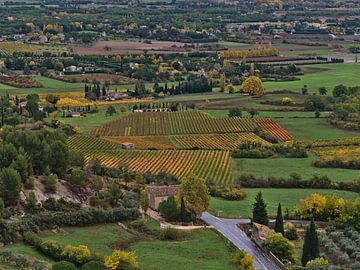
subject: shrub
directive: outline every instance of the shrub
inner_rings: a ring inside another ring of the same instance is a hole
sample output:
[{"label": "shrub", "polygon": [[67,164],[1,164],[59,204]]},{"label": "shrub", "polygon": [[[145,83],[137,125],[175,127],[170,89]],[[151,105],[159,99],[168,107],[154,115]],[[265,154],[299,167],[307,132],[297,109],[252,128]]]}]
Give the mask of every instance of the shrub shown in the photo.
[{"label": "shrub", "polygon": [[99,261],[92,261],[88,262],[82,266],[81,270],[106,270],[106,269],[103,262]]},{"label": "shrub", "polygon": [[232,256],[232,261],[236,266],[238,269],[243,270],[254,270],[253,262],[254,260],[252,255],[242,250],[237,250]]},{"label": "shrub", "polygon": [[116,250],[109,256],[105,257],[105,262],[104,264],[107,269],[114,270],[123,270],[127,270],[138,269],[138,264],[137,259],[134,253],[132,252],[128,252]]},{"label": "shrub", "polygon": [[67,180],[68,182],[76,186],[80,187],[84,187],[87,183],[88,181],[87,176],[85,172],[81,170],[74,170],[68,175]]},{"label": "shrub", "polygon": [[91,254],[91,253],[88,247],[84,245],[75,246],[69,245],[67,245],[63,250],[61,255],[68,261],[73,262],[74,264],[79,266],[82,265],[90,260]]},{"label": "shrub", "polygon": [[289,240],[297,240],[298,238],[298,236],[296,228],[294,224],[290,223],[286,223],[284,227],[285,231],[285,237]]},{"label": "shrub", "polygon": [[167,228],[162,230],[161,230],[159,235],[159,239],[165,241],[172,241],[179,240],[181,237],[181,235],[179,231],[173,228]]},{"label": "shrub", "polygon": [[293,244],[280,233],[270,233],[267,238],[264,244],[265,248],[270,251],[281,260],[283,261],[287,260],[291,262],[295,262],[295,249],[294,244]]},{"label": "shrub", "polygon": [[75,265],[69,262],[65,261],[59,261],[61,262],[57,262],[53,264],[52,269],[53,270],[76,270],[76,269]]}]

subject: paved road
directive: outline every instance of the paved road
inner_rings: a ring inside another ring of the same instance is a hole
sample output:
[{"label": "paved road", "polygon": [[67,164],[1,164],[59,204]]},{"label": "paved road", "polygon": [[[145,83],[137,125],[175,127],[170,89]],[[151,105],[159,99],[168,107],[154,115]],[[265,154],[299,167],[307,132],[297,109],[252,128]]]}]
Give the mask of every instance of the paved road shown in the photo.
[{"label": "paved road", "polygon": [[244,232],[237,227],[237,224],[242,223],[247,223],[251,220],[247,219],[225,219],[216,217],[212,215],[205,211],[202,215],[201,219],[210,225],[211,225],[237,247],[253,255],[254,257],[254,265],[256,269],[267,270],[279,270],[281,269],[253,243],[247,236]]}]

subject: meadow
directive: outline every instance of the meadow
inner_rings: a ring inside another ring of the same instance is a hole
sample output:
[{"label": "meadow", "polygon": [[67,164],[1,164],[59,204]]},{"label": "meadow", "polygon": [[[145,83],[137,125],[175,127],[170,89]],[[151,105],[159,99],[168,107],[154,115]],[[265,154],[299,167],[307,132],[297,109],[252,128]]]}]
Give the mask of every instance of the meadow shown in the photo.
[{"label": "meadow", "polygon": [[[157,240],[147,236],[142,235],[136,232],[130,232],[123,229],[118,224],[103,224],[101,225],[87,227],[63,228],[61,232],[55,233],[51,231],[42,232],[39,236],[43,239],[57,241],[62,244],[83,245],[87,245],[92,251],[107,255],[111,254],[112,250],[118,248],[134,251],[140,264],[140,269],[178,269],[185,270],[195,266],[199,269],[215,269],[219,270],[236,269],[231,263],[230,254],[231,248],[217,233],[209,229],[203,229],[184,233],[184,238],[176,241],[165,241]],[[48,260],[32,248],[19,243],[2,248],[0,250],[9,250],[13,252],[35,257],[44,260]],[[150,228],[156,226],[155,222],[147,219],[147,223]],[[97,237],[89,237],[89,235],[96,235]]]},{"label": "meadow", "polygon": [[300,199],[313,193],[318,193],[324,195],[333,195],[347,199],[355,199],[358,195],[357,193],[345,191],[316,189],[275,189],[271,188],[265,189],[252,188],[250,189],[244,189],[248,196],[243,201],[230,201],[218,198],[212,197],[210,204],[210,212],[217,215],[225,217],[248,217],[252,216],[252,204],[254,203],[256,194],[260,191],[262,191],[264,199],[267,204],[267,210],[269,215],[273,217],[276,216],[278,204],[281,202],[283,214],[285,214],[287,208],[292,215]]},{"label": "meadow", "polygon": [[335,168],[319,168],[312,166],[312,162],[316,157],[312,154],[310,152],[308,158],[282,158],[260,159],[233,159],[233,174],[235,179],[241,175],[252,174],[258,177],[270,177],[268,176],[288,178],[291,173],[296,173],[301,175],[304,180],[310,179],[314,174],[325,175],[334,181],[345,182],[350,182],[354,181],[358,178],[359,174],[358,170]]},{"label": "meadow", "polygon": [[[329,90],[332,90],[336,85],[343,84],[347,86],[353,86],[360,85],[360,76],[358,76],[360,69],[360,64],[354,63],[340,63],[336,64],[312,65],[304,66],[305,72],[305,76],[299,76],[300,80],[295,81],[283,82],[264,82],[265,90],[270,91],[286,90],[301,91],[304,85],[307,85],[309,93],[318,93],[318,87],[325,87]],[[310,72],[306,73],[306,72],[310,68],[314,69]],[[331,91],[328,91],[328,95],[331,95]]]}]

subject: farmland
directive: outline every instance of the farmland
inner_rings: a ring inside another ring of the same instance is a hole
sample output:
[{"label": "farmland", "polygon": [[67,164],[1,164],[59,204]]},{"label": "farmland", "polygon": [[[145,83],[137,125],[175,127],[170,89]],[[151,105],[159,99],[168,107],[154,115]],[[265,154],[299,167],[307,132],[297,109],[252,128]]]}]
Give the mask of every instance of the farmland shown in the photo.
[{"label": "farmland", "polygon": [[227,151],[221,151],[199,150],[195,151],[185,150],[171,150],[153,151],[149,150],[139,151],[132,151],[120,150],[120,145],[88,136],[75,136],[70,139],[68,143],[70,147],[83,153],[87,160],[98,158],[105,167],[116,168],[123,166],[127,166],[130,170],[145,173],[157,174],[161,172],[166,172],[174,175],[180,178],[180,179],[190,175],[197,175],[205,178],[209,178],[221,183],[232,183],[231,160],[231,154]]},{"label": "farmland", "polygon": [[182,111],[178,112],[160,112],[138,113],[134,113],[109,123],[92,131],[92,134],[96,136],[142,136],[165,135],[194,134],[232,133],[239,132],[245,132],[254,131],[256,127],[264,128],[262,129],[281,141],[291,139],[291,136],[279,125],[271,119],[265,119],[255,118],[257,119],[234,117],[236,118],[214,118],[207,114],[202,113],[198,111]]}]

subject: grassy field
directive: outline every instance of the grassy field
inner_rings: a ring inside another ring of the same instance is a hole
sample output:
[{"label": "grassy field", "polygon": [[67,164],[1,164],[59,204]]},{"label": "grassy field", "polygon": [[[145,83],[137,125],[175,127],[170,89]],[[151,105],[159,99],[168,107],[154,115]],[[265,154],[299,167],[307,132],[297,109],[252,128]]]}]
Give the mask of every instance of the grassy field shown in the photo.
[{"label": "grassy field", "polygon": [[117,113],[112,115],[113,116],[106,116],[105,113],[108,106],[99,106],[99,112],[97,113],[92,114],[88,114],[87,113],[85,117],[77,118],[58,118],[61,120],[65,122],[74,126],[79,126],[82,133],[88,133],[93,129],[118,118],[126,115],[130,112],[125,112],[123,113],[119,111],[119,108],[123,105],[114,105],[115,109],[116,107]]},{"label": "grassy field", "polygon": [[[51,231],[44,232],[39,235],[43,239],[54,240],[64,244],[81,245],[79,244],[87,245],[94,252],[102,253],[106,255],[111,253],[113,249],[120,248],[134,251],[140,264],[140,268],[145,270],[148,269],[192,269],[192,267],[199,269],[215,269],[219,270],[236,269],[231,262],[230,246],[216,233],[209,229],[204,229],[186,233],[183,240],[173,241],[169,241],[151,240],[141,236],[124,230],[118,224],[104,224],[88,227],[83,227],[65,228],[60,232],[55,233]],[[34,249],[20,243],[1,248],[0,250],[9,250],[13,252],[34,257],[45,260],[49,260],[41,255]],[[159,228],[158,223],[152,220],[146,219],[149,228]],[[0,263],[0,269],[18,269],[16,268],[3,268]],[[96,237],[90,237],[96,234]]]},{"label": "grassy field", "polygon": [[302,141],[322,139],[333,139],[347,137],[356,137],[360,136],[360,132],[339,129],[330,125],[325,118],[280,118],[275,120],[280,124],[297,140]]},{"label": "grassy field", "polygon": [[292,213],[293,213],[300,199],[313,193],[317,193],[325,195],[334,195],[346,198],[347,199],[355,199],[358,195],[357,193],[344,191],[332,190],[304,189],[260,189],[254,188],[256,189],[245,189],[247,196],[243,201],[229,201],[218,198],[212,198],[210,204],[210,212],[220,216],[229,217],[240,217],[238,216],[249,217],[252,215],[252,205],[254,202],[256,194],[261,190],[265,201],[267,205],[268,214],[272,216],[276,215],[278,203],[281,203],[284,215],[286,207]]},{"label": "grassy field", "polygon": [[227,270],[236,269],[230,260],[229,249],[222,238],[213,231],[208,229],[203,229],[191,232],[191,238],[185,241],[176,242],[170,241],[165,242],[163,241],[144,241],[136,243],[131,246],[131,250],[135,251],[138,257],[140,264],[140,268],[143,270],[157,269],[162,270],[175,269],[179,270],[196,269],[202,269]]},{"label": "grassy field", "polygon": [[258,177],[266,177],[271,176],[288,178],[291,173],[297,173],[301,175],[304,180],[309,179],[315,174],[326,175],[333,181],[345,182],[354,181],[358,178],[359,174],[358,170],[335,168],[320,168],[314,167],[310,164],[314,158],[313,154],[306,158],[285,158],[263,159],[233,159],[233,174],[235,179],[244,174],[252,174]]},{"label": "grassy field", "polygon": [[[301,89],[304,85],[308,86],[309,93],[318,93],[318,88],[323,86],[327,88],[328,90],[332,90],[336,85],[343,84],[347,86],[355,86],[360,85],[360,76],[358,76],[360,69],[360,64],[354,63],[339,63],[335,64],[313,65],[306,66],[306,69],[313,68],[313,71],[308,73],[303,76],[299,76],[300,80],[296,81],[284,82],[264,82],[265,90],[269,91],[282,90],[290,90],[301,91]],[[328,91],[329,96],[332,91]]]}]

